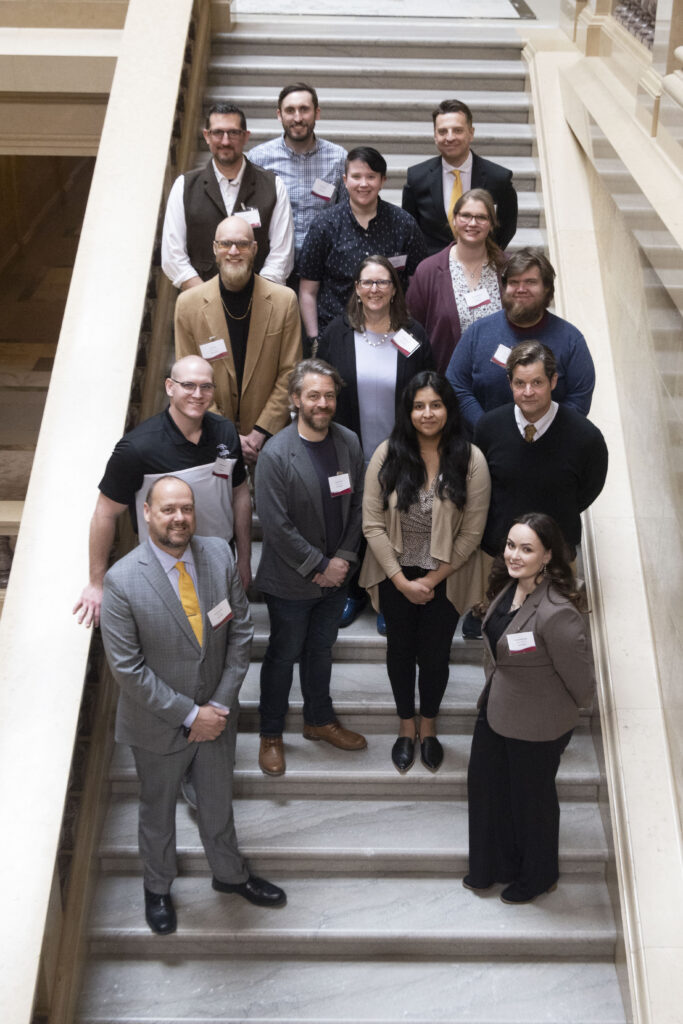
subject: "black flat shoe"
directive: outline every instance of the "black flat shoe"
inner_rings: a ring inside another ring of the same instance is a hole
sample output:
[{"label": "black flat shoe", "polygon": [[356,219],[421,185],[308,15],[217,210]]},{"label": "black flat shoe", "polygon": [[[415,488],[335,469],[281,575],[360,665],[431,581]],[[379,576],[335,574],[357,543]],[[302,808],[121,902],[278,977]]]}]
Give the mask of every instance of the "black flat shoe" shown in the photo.
[{"label": "black flat shoe", "polygon": [[144,888],[146,921],[153,932],[160,935],[170,934],[176,931],[177,925],[176,914],[170,894],[155,894]]},{"label": "black flat shoe", "polygon": [[481,892],[489,890],[495,883],[492,882],[487,885],[477,885],[472,882],[470,875],[463,876],[462,882],[463,886],[467,889],[474,892]]},{"label": "black flat shoe", "polygon": [[237,894],[253,904],[266,907],[280,907],[286,905],[286,894],[281,888],[265,880],[255,876],[250,876],[245,882],[236,884],[223,882],[213,877],[212,884],[214,890],[224,893]]},{"label": "black flat shoe", "polygon": [[407,772],[412,766],[414,762],[414,740],[409,737],[398,737],[393,746],[391,754],[392,761],[399,772]]},{"label": "black flat shoe", "polygon": [[436,736],[428,736],[421,741],[421,758],[422,764],[432,772],[436,772],[442,764],[444,753],[442,745]]},{"label": "black flat shoe", "polygon": [[557,881],[549,887],[541,892],[532,895],[528,895],[514,882],[501,892],[500,897],[501,901],[507,904],[519,905],[533,902],[537,897],[546,893],[551,893],[557,889]]}]

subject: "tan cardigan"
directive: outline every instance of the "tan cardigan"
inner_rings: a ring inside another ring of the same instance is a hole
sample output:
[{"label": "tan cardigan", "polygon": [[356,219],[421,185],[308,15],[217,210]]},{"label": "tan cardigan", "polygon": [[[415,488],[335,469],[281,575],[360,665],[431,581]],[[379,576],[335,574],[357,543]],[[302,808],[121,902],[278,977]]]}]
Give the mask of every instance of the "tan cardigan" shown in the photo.
[{"label": "tan cardigan", "polygon": [[[487,517],[491,489],[489,472],[485,458],[479,449],[472,444],[467,474],[465,507],[461,511],[449,500],[442,501],[434,495],[430,555],[437,560],[450,563],[457,570],[446,579],[447,597],[461,614],[485,597],[486,575],[479,548]],[[378,476],[389,446],[386,440],[374,452],[366,473],[363,503],[363,529],[368,545],[360,576],[360,584],[368,590],[374,609],[379,611],[378,586],[381,581],[397,574],[402,569],[397,556],[403,551],[399,511],[395,491],[389,496],[388,509],[384,509]]]}]

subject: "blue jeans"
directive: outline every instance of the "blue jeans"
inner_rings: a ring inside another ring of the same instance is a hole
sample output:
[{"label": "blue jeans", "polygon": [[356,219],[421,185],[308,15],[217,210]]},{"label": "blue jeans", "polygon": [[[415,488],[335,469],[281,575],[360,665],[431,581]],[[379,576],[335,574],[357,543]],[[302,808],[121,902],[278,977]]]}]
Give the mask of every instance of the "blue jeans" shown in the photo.
[{"label": "blue jeans", "polygon": [[331,649],[337,637],[339,624],[347,595],[347,586],[325,592],[321,597],[302,600],[292,600],[264,594],[270,618],[270,636],[260,675],[260,732],[262,736],[282,736],[293,677],[293,666],[298,660],[305,723],[317,726],[329,724],[336,720],[330,695],[330,684],[332,661]]}]

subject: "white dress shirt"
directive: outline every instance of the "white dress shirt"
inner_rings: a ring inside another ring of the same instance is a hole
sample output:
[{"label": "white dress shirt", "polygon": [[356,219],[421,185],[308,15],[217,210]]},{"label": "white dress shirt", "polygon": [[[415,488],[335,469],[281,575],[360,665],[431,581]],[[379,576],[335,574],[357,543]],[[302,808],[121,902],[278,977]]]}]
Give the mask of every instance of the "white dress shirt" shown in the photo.
[{"label": "white dress shirt", "polygon": [[[184,282],[199,275],[191,263],[187,251],[187,233],[184,202],[184,175],[180,175],[174,183],[168,197],[162,236],[162,270],[178,289]],[[294,266],[294,226],[290,202],[284,183],[276,176],[276,200],[269,227],[270,251],[259,274],[275,283],[284,285]],[[240,170],[234,179],[228,179],[220,171],[212,159],[212,164],[228,216],[238,212],[234,208],[246,165],[243,158]]]},{"label": "white dress shirt", "polygon": [[460,171],[462,191],[463,194],[471,189],[472,168],[473,160],[471,150],[466,160],[460,167],[454,167],[446,162],[442,157],[442,175],[444,207],[445,212],[448,214],[450,198],[455,178],[452,172],[456,169]]},{"label": "white dress shirt", "polygon": [[[536,428],[532,443],[538,440],[550,427],[557,413],[558,407],[558,402],[551,401],[550,407],[546,413],[532,425]],[[524,437],[525,427],[530,424],[523,415],[516,403],[514,408],[516,422],[522,436]]]}]

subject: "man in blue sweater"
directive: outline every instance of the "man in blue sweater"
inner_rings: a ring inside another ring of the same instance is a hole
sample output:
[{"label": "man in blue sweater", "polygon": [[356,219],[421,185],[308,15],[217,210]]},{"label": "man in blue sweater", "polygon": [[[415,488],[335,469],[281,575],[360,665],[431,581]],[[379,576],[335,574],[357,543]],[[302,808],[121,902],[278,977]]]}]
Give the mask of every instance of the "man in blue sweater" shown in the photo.
[{"label": "man in blue sweater", "polygon": [[536,340],[552,349],[557,365],[557,381],[553,388],[552,399],[562,406],[569,406],[585,416],[589,412],[595,381],[594,365],[584,337],[571,323],[549,312],[547,307],[553,301],[555,270],[541,249],[520,249],[512,256],[502,272],[502,310],[475,322],[464,332],[452,355],[446,375],[457,395],[463,415],[472,432],[483,414],[512,401],[506,369],[506,363],[512,349],[523,341]]}]

